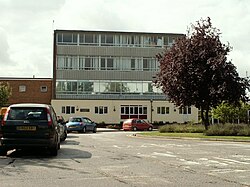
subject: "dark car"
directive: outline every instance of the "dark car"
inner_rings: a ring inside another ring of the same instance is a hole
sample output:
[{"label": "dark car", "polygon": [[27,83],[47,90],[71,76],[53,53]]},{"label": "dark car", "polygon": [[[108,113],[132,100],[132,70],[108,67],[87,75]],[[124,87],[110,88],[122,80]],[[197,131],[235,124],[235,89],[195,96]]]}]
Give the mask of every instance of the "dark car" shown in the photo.
[{"label": "dark car", "polygon": [[66,123],[63,117],[64,116],[57,116],[57,121],[59,125],[60,129],[59,133],[60,135],[60,141],[65,141],[67,137],[67,130]]},{"label": "dark car", "polygon": [[153,129],[153,125],[142,119],[141,119],[131,118],[133,119],[128,119],[123,122],[123,129],[124,131],[131,130],[135,131],[138,130],[147,130],[152,131]]},{"label": "dark car", "polygon": [[91,132],[96,133],[97,129],[96,125],[93,121],[86,117],[70,117],[68,123],[66,123],[67,129],[68,132],[75,131],[76,131],[84,133],[88,131],[93,131]]},{"label": "dark car", "polygon": [[56,156],[58,153],[58,149],[60,149],[60,145],[59,126],[57,122],[57,118],[53,108],[49,105],[43,104],[35,104],[30,103],[26,104],[16,104],[9,106],[2,120],[1,125],[2,136],[0,140],[0,151],[1,155],[6,155],[8,150],[15,149],[38,148],[47,148],[52,156]]}]

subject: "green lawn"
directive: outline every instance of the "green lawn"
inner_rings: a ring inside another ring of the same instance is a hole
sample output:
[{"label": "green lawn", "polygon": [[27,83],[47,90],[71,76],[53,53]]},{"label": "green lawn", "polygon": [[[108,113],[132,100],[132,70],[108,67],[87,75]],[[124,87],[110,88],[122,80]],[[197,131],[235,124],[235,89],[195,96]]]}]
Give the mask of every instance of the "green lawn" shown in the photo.
[{"label": "green lawn", "polygon": [[202,133],[162,133],[154,131],[155,132],[143,132],[139,134],[145,136],[150,136],[155,137],[153,136],[164,137],[177,137],[175,138],[182,137],[193,138],[210,139],[222,139],[229,140],[246,141],[250,141],[250,136],[207,136]]}]

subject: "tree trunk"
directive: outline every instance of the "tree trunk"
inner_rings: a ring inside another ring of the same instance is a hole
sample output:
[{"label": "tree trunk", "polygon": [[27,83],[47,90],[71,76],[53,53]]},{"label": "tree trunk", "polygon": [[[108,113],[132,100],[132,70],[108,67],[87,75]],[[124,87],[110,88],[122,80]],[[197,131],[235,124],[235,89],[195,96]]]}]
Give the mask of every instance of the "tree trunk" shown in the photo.
[{"label": "tree trunk", "polygon": [[209,123],[209,114],[208,116],[209,112],[209,109],[206,109],[205,112],[205,122],[204,126],[205,124],[205,129],[208,130],[210,124]]},{"label": "tree trunk", "polygon": [[[209,112],[209,109],[205,109],[205,110],[203,109],[205,108],[201,107],[201,115],[202,123],[205,127],[206,130],[208,130],[210,124],[209,123],[209,114],[208,116]],[[205,115],[204,113],[205,112]]]},{"label": "tree trunk", "polygon": [[201,115],[202,125],[206,126],[205,125],[204,114],[204,111],[202,107],[201,108]]}]

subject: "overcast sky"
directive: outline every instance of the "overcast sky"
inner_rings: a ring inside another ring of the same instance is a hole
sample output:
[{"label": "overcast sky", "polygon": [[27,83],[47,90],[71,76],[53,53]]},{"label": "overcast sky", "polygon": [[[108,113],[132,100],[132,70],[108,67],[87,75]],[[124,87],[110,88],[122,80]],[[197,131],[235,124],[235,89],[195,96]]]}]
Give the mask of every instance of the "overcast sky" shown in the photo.
[{"label": "overcast sky", "polygon": [[228,41],[233,48],[228,58],[236,66],[240,76],[250,75],[250,0],[44,0],[40,1],[36,0],[0,0],[0,77],[21,77],[30,78],[34,75],[38,78],[52,78],[53,33],[53,29],[88,30],[136,31],[142,32],[187,33],[187,29],[193,23],[203,18],[203,20],[210,16],[213,26],[221,30],[221,41],[226,44]]}]

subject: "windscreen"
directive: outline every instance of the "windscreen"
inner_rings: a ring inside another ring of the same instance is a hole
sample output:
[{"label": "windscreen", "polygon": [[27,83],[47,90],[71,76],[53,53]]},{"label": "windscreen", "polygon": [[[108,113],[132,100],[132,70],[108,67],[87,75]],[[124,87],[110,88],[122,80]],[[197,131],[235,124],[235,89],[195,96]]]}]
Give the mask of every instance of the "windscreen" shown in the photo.
[{"label": "windscreen", "polygon": [[25,108],[18,107],[16,108],[11,108],[9,112],[7,120],[47,120],[47,112],[46,108],[36,108],[28,107],[30,108],[25,107]]},{"label": "windscreen", "polygon": [[82,122],[82,119],[80,118],[70,118],[69,121],[72,122]]}]

